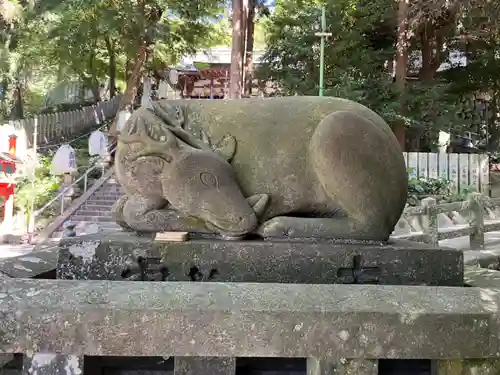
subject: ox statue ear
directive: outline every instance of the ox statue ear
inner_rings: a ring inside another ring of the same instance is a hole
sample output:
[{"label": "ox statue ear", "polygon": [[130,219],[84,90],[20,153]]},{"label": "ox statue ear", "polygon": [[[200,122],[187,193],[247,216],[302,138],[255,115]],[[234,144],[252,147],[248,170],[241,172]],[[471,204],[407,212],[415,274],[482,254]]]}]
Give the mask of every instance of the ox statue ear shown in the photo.
[{"label": "ox statue ear", "polygon": [[157,101],[152,104],[151,108],[148,108],[151,112],[162,120],[166,124],[170,126],[177,127],[181,127],[181,123],[179,120],[179,113],[176,107],[172,106],[171,105],[161,101]]},{"label": "ox statue ear", "polygon": [[237,143],[235,137],[227,133],[218,143],[212,146],[213,151],[220,155],[222,157],[228,162],[231,162],[236,152],[236,145]]}]

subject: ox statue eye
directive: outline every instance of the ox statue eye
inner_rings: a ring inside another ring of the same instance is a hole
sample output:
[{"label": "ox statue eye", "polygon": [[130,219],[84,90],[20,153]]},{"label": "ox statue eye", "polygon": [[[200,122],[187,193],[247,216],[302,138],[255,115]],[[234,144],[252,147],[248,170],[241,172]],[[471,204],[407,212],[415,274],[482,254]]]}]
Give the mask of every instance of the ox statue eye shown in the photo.
[{"label": "ox statue eye", "polygon": [[216,188],[218,183],[215,175],[209,172],[202,172],[200,175],[200,179],[203,184],[209,187],[214,187]]}]

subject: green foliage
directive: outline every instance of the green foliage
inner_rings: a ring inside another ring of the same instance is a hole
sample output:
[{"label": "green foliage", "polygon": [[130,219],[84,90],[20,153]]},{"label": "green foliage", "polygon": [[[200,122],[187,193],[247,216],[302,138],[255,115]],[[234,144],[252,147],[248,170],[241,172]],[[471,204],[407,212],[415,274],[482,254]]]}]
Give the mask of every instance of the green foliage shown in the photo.
[{"label": "green foliage", "polygon": [[42,54],[44,58],[65,63],[70,73],[87,80],[92,83],[95,79],[105,77],[108,72],[109,56],[110,52],[116,53],[120,64],[125,64],[127,59],[133,59],[137,55],[139,46],[143,43],[155,45],[154,63],[176,63],[182,55],[215,44],[228,35],[219,22],[213,22],[212,18],[222,11],[218,0],[190,0],[186,1],[168,0],[147,0],[141,1],[119,0],[84,1],[78,0],[45,0],[40,7],[29,18],[27,41],[32,43],[35,36],[45,44],[42,48],[31,45],[31,54]]},{"label": "green foliage", "polygon": [[431,196],[436,198],[441,203],[465,201],[470,193],[475,192],[476,188],[473,186],[460,186],[460,190],[456,192],[450,180],[441,177],[435,178],[420,178],[412,177],[415,168],[408,168],[407,170],[409,175],[408,186],[408,197],[407,201],[410,206],[416,206],[420,204],[421,199]]},{"label": "green foliage", "polygon": [[[228,18],[219,17],[223,12],[223,0],[110,0],[89,1],[75,0],[39,0],[35,2],[19,2],[15,0],[5,0],[0,2],[0,119],[10,117],[13,109],[17,109],[16,114],[21,115],[19,108],[24,109],[24,117],[38,111],[48,90],[61,81],[79,81],[92,90],[94,97],[98,96],[98,85],[112,78],[116,87],[124,88],[128,70],[135,60],[141,46],[155,47],[146,68],[153,70],[176,64],[182,56],[219,44],[228,42]],[[17,87],[21,88],[21,103],[15,94]]]},{"label": "green foliage", "polygon": [[[17,182],[15,193],[16,198],[15,201],[15,210],[30,214],[31,201],[34,199],[34,209],[36,210],[41,208],[57,195],[57,193],[62,181],[60,176],[54,176],[50,174],[50,166],[53,154],[45,156],[39,158],[39,165],[35,172],[35,182],[33,185],[30,179],[25,178]],[[52,210],[48,210],[43,213],[50,216],[54,214]]]},{"label": "green foliage", "polygon": [[[29,214],[31,207],[31,201],[34,196],[34,209],[37,210],[43,207],[59,193],[62,186],[63,178],[60,176],[55,176],[50,173],[50,168],[52,160],[56,151],[50,151],[44,155],[39,155],[39,161],[38,166],[35,171],[35,178],[34,189],[30,178],[25,178],[17,182],[16,189],[15,210]],[[72,147],[75,149],[78,168],[77,178],[96,162],[97,157],[91,157],[88,152],[88,137],[83,137],[72,143]],[[43,218],[50,219],[59,214],[57,203],[44,210],[41,214]],[[94,173],[89,174],[88,178],[99,178],[101,175],[100,169],[96,169]]]},{"label": "green foliage", "polygon": [[[14,200],[15,210],[30,215],[31,201],[34,196],[34,210],[40,209],[52,200],[61,191],[63,180],[62,176],[55,176],[50,173],[50,166],[55,153],[52,151],[44,155],[39,155],[39,163],[35,173],[35,181],[34,185],[28,177],[18,181],[16,187],[16,199]],[[77,166],[79,166],[76,178],[78,178],[94,164],[98,158],[90,156],[88,152],[88,138],[84,137],[71,144],[76,153]],[[58,205],[54,204],[42,211],[37,224],[43,226],[59,214]],[[101,177],[101,170],[98,168],[88,174],[89,179],[96,179]]]},{"label": "green foliage", "polygon": [[[266,52],[263,65],[258,72],[259,79],[271,79],[276,82],[282,95],[317,95],[319,79],[320,41],[315,34],[320,28],[321,4],[326,5],[327,29],[332,35],[325,43],[325,95],[339,96],[360,102],[378,112],[390,123],[396,120],[403,120],[408,127],[412,127],[435,138],[440,129],[460,134],[467,130],[486,136],[486,129],[481,126],[482,120],[474,111],[473,97],[478,92],[488,92],[494,96],[491,106],[500,109],[500,81],[499,74],[500,36],[498,24],[499,7],[485,0],[473,0],[474,4],[483,4],[470,10],[453,2],[440,1],[432,3],[413,2],[410,6],[410,30],[408,75],[414,79],[408,79],[403,95],[393,84],[391,64],[396,56],[397,5],[391,0],[327,0],[319,2],[288,0],[278,0],[274,12],[266,22]],[[465,67],[452,66],[446,73],[437,70],[442,63],[450,63],[451,53],[467,52],[469,65]],[[498,135],[490,134],[489,140],[500,139],[500,121],[493,119],[500,111],[492,108],[488,119],[490,131],[496,131]],[[422,59],[424,38],[430,43],[430,61],[424,66]],[[432,50],[439,40],[441,51]]]}]

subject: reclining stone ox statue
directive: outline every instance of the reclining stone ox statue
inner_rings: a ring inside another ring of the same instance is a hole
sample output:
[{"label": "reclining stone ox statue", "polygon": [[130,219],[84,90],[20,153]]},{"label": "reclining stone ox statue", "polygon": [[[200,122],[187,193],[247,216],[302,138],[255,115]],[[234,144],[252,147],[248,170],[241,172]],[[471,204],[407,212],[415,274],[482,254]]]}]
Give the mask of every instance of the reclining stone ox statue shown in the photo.
[{"label": "reclining stone ox statue", "polygon": [[211,231],[230,238],[241,238],[251,233],[265,237],[315,237],[340,239],[384,241],[388,239],[404,209],[407,195],[407,175],[404,158],[397,140],[384,120],[371,110],[355,102],[333,97],[296,97],[266,99],[165,101],[154,102],[151,108],[142,108],[134,112],[119,136],[115,163],[116,177],[127,193],[114,205],[115,220],[125,229],[141,233],[173,230],[173,221],[181,220],[189,231]]}]

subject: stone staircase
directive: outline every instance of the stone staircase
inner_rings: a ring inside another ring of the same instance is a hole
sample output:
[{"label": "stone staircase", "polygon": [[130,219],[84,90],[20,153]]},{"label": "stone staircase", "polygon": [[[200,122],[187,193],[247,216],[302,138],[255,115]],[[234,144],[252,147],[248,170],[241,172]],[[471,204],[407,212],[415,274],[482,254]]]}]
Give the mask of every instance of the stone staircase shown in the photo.
[{"label": "stone staircase", "polygon": [[[113,176],[112,176],[75,211],[76,212],[67,219],[76,224],[76,231],[78,235],[85,231],[91,224],[97,225],[101,231],[111,231],[120,230],[120,227],[113,221],[111,214],[111,209],[113,205],[123,193],[123,191],[120,185]],[[62,228],[52,234],[50,237],[56,239],[61,237],[63,229]]]}]

